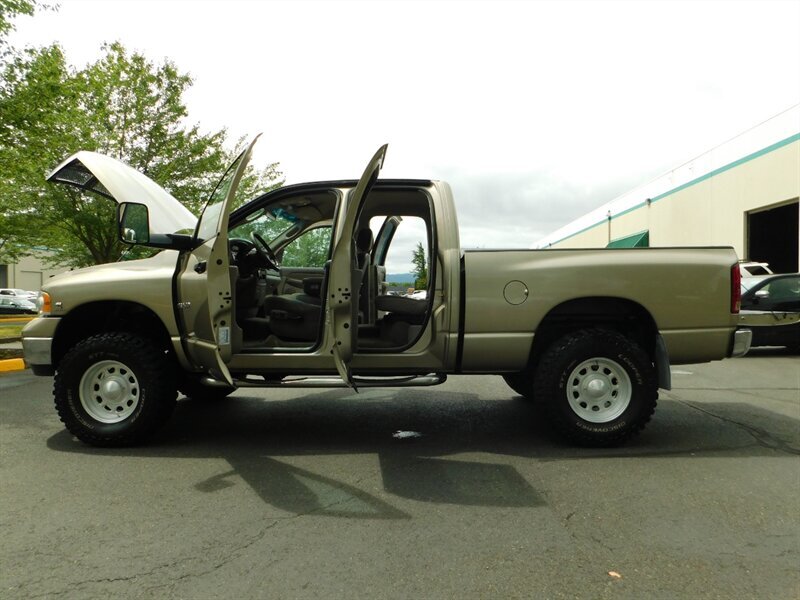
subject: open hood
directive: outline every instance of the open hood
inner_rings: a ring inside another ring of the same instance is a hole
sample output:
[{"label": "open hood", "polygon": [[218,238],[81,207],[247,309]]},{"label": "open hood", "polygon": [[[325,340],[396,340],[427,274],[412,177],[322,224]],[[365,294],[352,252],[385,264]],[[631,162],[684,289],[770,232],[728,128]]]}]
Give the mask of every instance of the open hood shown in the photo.
[{"label": "open hood", "polygon": [[117,203],[137,203],[147,205],[151,229],[159,233],[172,233],[187,229],[195,230],[197,218],[181,203],[157,184],[141,173],[118,160],[95,152],[80,151],[65,160],[46,177],[48,181],[71,185],[100,195]]}]

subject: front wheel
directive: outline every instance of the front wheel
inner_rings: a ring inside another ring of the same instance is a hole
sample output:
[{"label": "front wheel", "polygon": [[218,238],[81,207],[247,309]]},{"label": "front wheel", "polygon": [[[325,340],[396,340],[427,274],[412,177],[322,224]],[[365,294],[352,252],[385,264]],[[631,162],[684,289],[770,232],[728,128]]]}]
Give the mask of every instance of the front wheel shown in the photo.
[{"label": "front wheel", "polygon": [[73,347],[61,360],[54,381],[54,398],[56,410],[67,429],[85,443],[98,446],[122,446],[140,443],[154,432],[168,419],[175,405],[176,391],[172,362],[165,359],[164,351],[148,339],[129,333],[114,332],[92,336]]},{"label": "front wheel", "polygon": [[554,343],[544,354],[539,362],[534,379],[534,392],[537,398],[543,399],[546,412],[555,430],[571,441],[584,446],[613,446],[623,442],[643,429],[655,410],[657,399],[657,387],[655,370],[648,356],[638,344],[619,333],[606,330],[580,330],[566,335]]}]

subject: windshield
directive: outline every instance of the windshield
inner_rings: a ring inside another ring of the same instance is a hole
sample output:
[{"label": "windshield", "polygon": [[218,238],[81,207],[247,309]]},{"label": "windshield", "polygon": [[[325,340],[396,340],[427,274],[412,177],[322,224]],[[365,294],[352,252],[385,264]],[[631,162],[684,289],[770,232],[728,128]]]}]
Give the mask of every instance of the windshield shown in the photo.
[{"label": "windshield", "polygon": [[243,222],[230,229],[229,237],[249,238],[254,231],[265,239],[276,252],[303,232],[313,228],[330,225],[333,219],[338,199],[337,195],[326,191],[318,193],[308,193],[300,197],[294,196],[274,201],[267,206],[259,208],[244,218]]},{"label": "windshield", "polygon": [[250,238],[254,232],[262,236],[272,248],[277,248],[281,240],[291,237],[304,229],[306,225],[298,216],[279,206],[275,206],[260,210],[249,217],[245,222],[230,230],[229,237],[234,238]]},{"label": "windshield", "polygon": [[232,185],[238,167],[244,156],[245,152],[242,152],[233,162],[228,168],[223,176],[213,191],[200,217],[194,239],[207,240],[214,236],[218,233],[219,223],[221,213],[225,200]]},{"label": "windshield", "polygon": [[290,229],[295,228],[299,230],[303,227],[304,223],[295,215],[279,206],[266,210],[266,219],[261,222],[262,235],[273,243]]}]

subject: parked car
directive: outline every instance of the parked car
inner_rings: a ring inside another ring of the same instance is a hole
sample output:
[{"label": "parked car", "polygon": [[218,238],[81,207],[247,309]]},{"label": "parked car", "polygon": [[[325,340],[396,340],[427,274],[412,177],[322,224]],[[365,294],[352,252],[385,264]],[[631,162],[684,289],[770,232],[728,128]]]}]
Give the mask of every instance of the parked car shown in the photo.
[{"label": "parked car", "polygon": [[[771,312],[800,312],[800,274],[785,274],[742,279],[742,287],[741,310],[746,311]],[[800,321],[787,325],[766,324],[762,326],[749,325],[753,332],[751,346],[786,346],[796,350],[800,350]]]},{"label": "parked car", "polygon": [[741,284],[741,288],[743,294],[770,278],[773,275],[747,276],[742,271]]},{"label": "parked car", "polygon": [[0,296],[0,315],[33,314],[37,314],[37,306],[32,302],[23,298],[13,297],[4,297]]},{"label": "parked car", "polygon": [[749,277],[767,275],[773,274],[773,271],[769,268],[768,263],[764,262],[746,261],[740,261],[740,267],[743,277]]},{"label": "parked car", "polygon": [[0,297],[8,297],[21,298],[33,302],[35,302],[38,296],[38,292],[34,291],[25,290],[17,288],[0,288]]}]

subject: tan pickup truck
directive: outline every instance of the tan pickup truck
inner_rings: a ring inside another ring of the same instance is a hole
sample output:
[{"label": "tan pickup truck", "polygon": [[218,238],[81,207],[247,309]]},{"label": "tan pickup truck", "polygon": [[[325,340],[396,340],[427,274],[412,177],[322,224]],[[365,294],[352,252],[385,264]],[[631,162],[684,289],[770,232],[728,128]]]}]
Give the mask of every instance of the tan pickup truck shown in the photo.
[{"label": "tan pickup truck", "polygon": [[[740,292],[738,260],[732,248],[465,251],[460,248],[455,206],[449,186],[442,181],[377,179],[387,147],[379,149],[359,180],[309,183],[276,189],[232,211],[237,186],[252,150],[252,143],[224,175],[199,219],[151,180],[116,160],[90,152],[78,152],[55,169],[48,179],[98,193],[116,202],[121,240],[162,249],[152,258],[96,266],[63,274],[47,282],[39,299],[40,315],[23,329],[24,358],[37,375],[54,375],[55,406],[68,431],[94,446],[141,443],[169,418],[179,390],[187,396],[223,397],[239,387],[425,386],[441,383],[451,374],[499,374],[518,394],[541,403],[554,428],[576,444],[616,445],[644,428],[656,406],[658,388],[670,389],[670,364],[706,362],[746,353],[751,331],[737,328]],[[425,290],[406,297],[388,294],[387,258],[398,251],[404,226],[416,230],[428,264]]]}]

